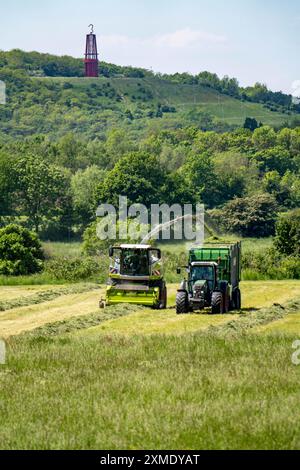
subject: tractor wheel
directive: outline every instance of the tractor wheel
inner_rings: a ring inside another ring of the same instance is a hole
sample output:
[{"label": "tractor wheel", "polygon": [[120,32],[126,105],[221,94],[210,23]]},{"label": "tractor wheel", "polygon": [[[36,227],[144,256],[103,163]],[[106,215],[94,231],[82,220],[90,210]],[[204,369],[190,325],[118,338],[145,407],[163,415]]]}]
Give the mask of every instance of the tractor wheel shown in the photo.
[{"label": "tractor wheel", "polygon": [[183,314],[188,313],[188,303],[187,296],[186,292],[184,292],[180,291],[182,292],[177,292],[176,301],[176,313],[179,314]]},{"label": "tractor wheel", "polygon": [[106,308],[105,307],[105,301],[101,300],[100,300],[99,304],[99,308],[102,309]]},{"label": "tractor wheel", "polygon": [[236,310],[240,310],[241,308],[241,292],[239,288],[238,288],[234,290],[233,295],[233,299],[234,309]]},{"label": "tractor wheel", "polygon": [[223,314],[224,309],[223,306],[223,294],[220,292],[214,292],[212,293],[211,306],[211,310],[212,314]]}]

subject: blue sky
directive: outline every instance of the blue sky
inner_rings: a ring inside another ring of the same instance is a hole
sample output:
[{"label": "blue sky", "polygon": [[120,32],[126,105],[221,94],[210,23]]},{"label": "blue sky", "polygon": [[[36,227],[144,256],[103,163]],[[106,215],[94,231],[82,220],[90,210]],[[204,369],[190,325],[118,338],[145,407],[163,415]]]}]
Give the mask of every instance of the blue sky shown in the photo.
[{"label": "blue sky", "polygon": [[250,85],[257,81],[266,83],[270,88],[292,93],[294,84],[300,79],[299,52],[300,48],[300,0],[290,0],[286,2],[278,0],[223,0],[191,0],[54,0],[43,2],[36,0],[0,2],[0,49],[7,50],[14,48],[54,53],[59,55],[68,54],[78,57],[83,55],[85,34],[90,23],[94,23],[98,38],[100,57],[106,61],[119,64],[140,66],[167,73],[188,71],[193,73],[208,70],[222,76],[226,74],[237,77],[242,85]]}]

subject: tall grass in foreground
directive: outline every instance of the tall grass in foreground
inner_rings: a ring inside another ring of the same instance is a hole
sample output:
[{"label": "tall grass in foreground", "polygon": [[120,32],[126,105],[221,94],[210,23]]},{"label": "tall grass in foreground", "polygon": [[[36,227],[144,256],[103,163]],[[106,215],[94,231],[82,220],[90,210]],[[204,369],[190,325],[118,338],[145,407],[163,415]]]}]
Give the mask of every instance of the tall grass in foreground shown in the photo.
[{"label": "tall grass in foreground", "polygon": [[0,448],[5,449],[169,449],[300,449],[299,421],[300,397],[299,391],[300,369],[291,363],[293,337],[244,335],[230,339],[204,334],[190,334],[181,336],[135,336],[129,337],[107,336],[76,340],[71,335],[55,338],[40,337],[12,339],[8,347],[8,363],[0,369],[1,404],[0,409]]}]

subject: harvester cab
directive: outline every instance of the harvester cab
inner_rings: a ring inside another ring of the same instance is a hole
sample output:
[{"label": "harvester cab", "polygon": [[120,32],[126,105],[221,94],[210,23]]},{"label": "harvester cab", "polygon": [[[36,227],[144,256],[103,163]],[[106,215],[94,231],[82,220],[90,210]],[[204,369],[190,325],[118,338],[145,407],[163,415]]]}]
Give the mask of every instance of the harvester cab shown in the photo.
[{"label": "harvester cab", "polygon": [[100,307],[116,304],[123,303],[137,304],[149,306],[156,308],[166,308],[167,300],[167,293],[166,284],[163,277],[161,254],[160,250],[149,245],[127,245],[114,246],[109,249],[110,262],[109,275],[106,292],[106,300],[100,302]]},{"label": "harvester cab", "polygon": [[[219,245],[213,244],[191,249],[189,253],[189,264],[185,267],[188,275],[182,282],[177,292],[176,303],[176,310],[178,314],[187,313],[196,310],[201,310],[207,307],[211,307],[211,313],[225,313],[232,309],[241,309],[241,296],[239,285],[241,271],[241,243]],[[179,267],[176,273],[180,274],[181,270]]]}]

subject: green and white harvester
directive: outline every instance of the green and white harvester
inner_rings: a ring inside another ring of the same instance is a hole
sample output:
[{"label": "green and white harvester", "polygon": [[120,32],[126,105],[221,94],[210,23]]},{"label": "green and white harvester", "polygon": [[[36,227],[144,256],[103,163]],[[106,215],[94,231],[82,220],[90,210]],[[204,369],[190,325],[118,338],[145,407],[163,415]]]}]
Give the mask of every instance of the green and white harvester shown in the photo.
[{"label": "green and white harvester", "polygon": [[161,251],[149,245],[122,244],[122,245],[111,247],[109,250],[109,255],[111,260],[105,300],[100,300],[100,307],[102,308],[106,306],[125,303],[130,304],[138,304],[152,307],[158,309],[164,309],[167,305],[167,290],[163,275],[162,267]]},{"label": "green and white harvester", "polygon": [[[231,310],[239,310],[241,307],[241,295],[239,284],[241,277],[241,242],[235,243],[212,243],[190,249],[188,266],[183,267],[187,270],[187,279],[183,280],[177,292],[176,301],[176,310],[177,314],[182,314],[210,307],[213,314],[219,314],[226,313]],[[178,267],[177,273],[181,274],[181,269]]]}]

